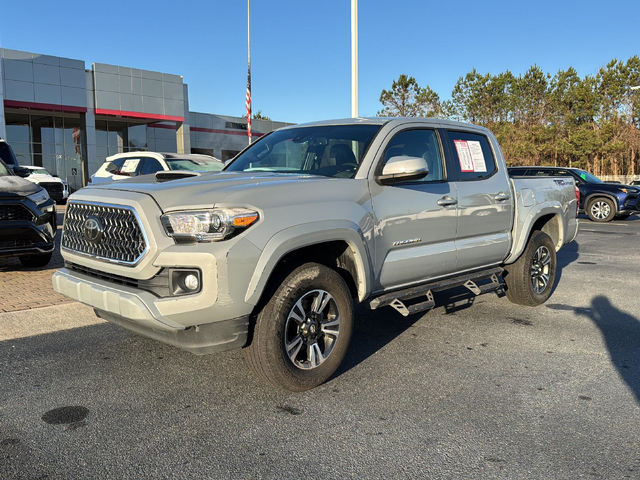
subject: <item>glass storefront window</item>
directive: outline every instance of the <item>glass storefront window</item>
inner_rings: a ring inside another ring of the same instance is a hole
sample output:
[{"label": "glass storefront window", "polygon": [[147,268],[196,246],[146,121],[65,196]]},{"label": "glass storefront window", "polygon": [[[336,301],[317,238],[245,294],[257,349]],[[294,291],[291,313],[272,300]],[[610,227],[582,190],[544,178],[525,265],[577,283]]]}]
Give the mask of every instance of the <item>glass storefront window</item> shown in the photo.
[{"label": "glass storefront window", "polygon": [[147,127],[145,123],[141,125],[130,125],[128,128],[128,144],[130,151],[147,150]]},{"label": "glass storefront window", "polygon": [[32,115],[31,118],[32,142],[37,143],[55,144],[54,125],[54,118],[51,116],[40,116]]},{"label": "glass storefront window", "polygon": [[7,139],[9,143],[23,143],[27,144],[31,142],[29,124],[29,115],[16,114],[14,115],[7,115],[6,124],[6,129]]}]

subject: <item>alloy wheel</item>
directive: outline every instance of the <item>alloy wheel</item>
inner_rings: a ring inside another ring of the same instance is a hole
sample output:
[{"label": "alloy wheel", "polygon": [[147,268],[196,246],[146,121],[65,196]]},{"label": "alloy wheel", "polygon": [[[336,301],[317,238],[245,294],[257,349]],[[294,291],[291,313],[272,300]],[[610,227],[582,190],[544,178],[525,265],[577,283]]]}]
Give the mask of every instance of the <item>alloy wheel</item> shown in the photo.
[{"label": "alloy wheel", "polygon": [[289,314],[285,324],[284,347],[287,354],[292,363],[298,368],[305,370],[313,369],[321,365],[331,354],[336,344],[339,335],[340,321],[340,313],[337,303],[331,294],[324,290],[313,290],[304,294],[294,305]]},{"label": "alloy wheel", "polygon": [[551,265],[551,256],[547,246],[540,246],[536,251],[534,255],[530,271],[531,284],[533,289],[536,294],[541,294],[546,289],[549,284]]}]

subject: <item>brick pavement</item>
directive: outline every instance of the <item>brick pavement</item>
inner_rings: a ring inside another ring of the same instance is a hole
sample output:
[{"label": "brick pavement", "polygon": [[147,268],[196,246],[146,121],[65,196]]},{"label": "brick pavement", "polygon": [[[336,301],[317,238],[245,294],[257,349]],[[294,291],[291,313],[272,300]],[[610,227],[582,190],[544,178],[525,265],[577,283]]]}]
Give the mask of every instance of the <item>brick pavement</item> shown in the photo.
[{"label": "brick pavement", "polygon": [[61,228],[64,206],[58,206],[58,221],[59,225],[56,249],[51,261],[45,268],[24,268],[17,258],[10,258],[0,259],[0,313],[29,309],[68,303],[73,301],[54,292],[51,283],[51,276],[55,270],[63,265],[63,260],[60,254],[59,247],[61,235]]}]

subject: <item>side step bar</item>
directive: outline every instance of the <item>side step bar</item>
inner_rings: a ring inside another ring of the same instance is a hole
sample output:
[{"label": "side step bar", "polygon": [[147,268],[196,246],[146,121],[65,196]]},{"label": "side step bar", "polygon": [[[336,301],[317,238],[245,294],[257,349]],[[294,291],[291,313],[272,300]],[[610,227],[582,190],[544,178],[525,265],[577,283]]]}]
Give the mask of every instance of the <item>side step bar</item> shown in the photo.
[{"label": "side step bar", "polygon": [[[464,286],[474,294],[477,295],[491,291],[497,290],[501,284],[498,277],[504,270],[499,267],[481,271],[442,280],[385,294],[375,298],[369,302],[369,307],[373,310],[386,306],[391,306],[404,316],[408,316],[412,314],[432,309],[435,305],[433,297],[433,292],[441,291],[460,286]],[[413,299],[422,296],[427,296],[426,300],[407,307],[403,302],[404,301]],[[491,278],[491,282],[480,286],[475,282]]]}]

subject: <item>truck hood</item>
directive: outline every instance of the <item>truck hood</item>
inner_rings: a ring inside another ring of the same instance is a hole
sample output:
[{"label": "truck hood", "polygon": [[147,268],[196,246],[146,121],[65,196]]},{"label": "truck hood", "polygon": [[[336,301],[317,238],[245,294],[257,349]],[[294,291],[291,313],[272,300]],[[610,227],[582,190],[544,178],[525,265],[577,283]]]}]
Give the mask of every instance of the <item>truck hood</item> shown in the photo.
[{"label": "truck hood", "polygon": [[0,179],[0,198],[13,197],[24,197],[35,193],[43,189],[40,186],[20,177],[14,176],[2,176]]},{"label": "truck hood", "polygon": [[305,203],[336,199],[343,196],[353,196],[353,191],[349,194],[349,190],[338,186],[343,183],[345,187],[355,180],[307,175],[274,173],[270,172],[211,172],[195,177],[166,181],[158,181],[154,175],[141,176],[130,179],[91,186],[82,189],[79,193],[96,194],[101,190],[134,192],[152,196],[163,211],[203,208],[210,208],[215,205],[234,206],[252,205],[261,208],[286,204]]}]

